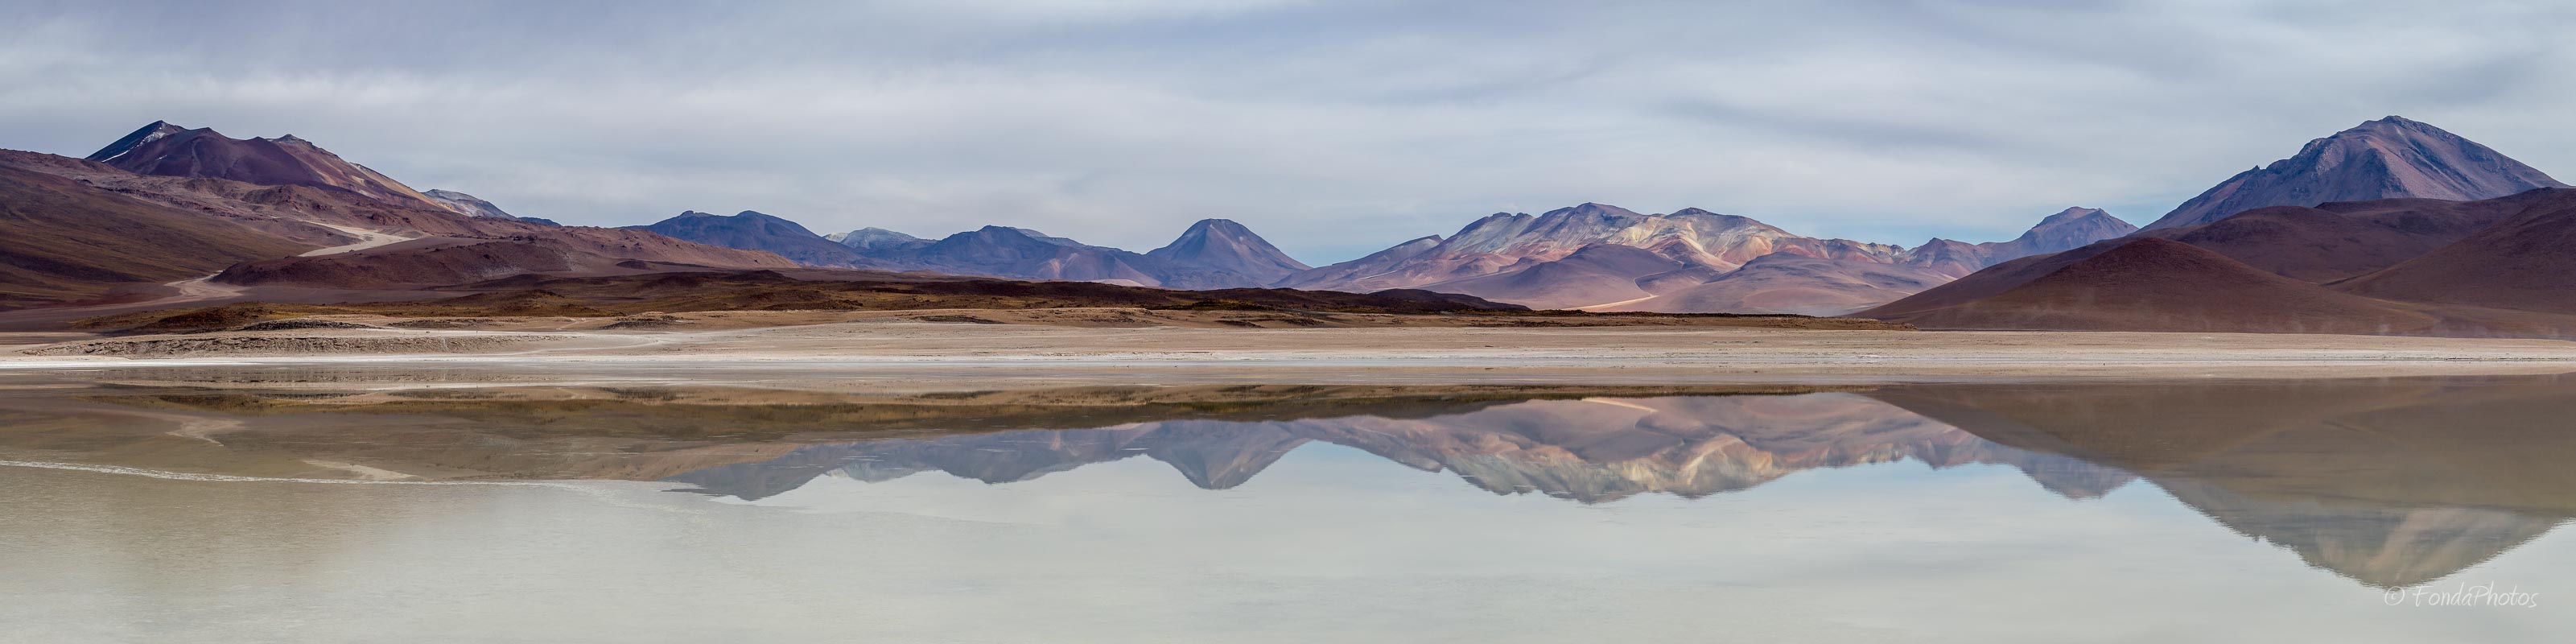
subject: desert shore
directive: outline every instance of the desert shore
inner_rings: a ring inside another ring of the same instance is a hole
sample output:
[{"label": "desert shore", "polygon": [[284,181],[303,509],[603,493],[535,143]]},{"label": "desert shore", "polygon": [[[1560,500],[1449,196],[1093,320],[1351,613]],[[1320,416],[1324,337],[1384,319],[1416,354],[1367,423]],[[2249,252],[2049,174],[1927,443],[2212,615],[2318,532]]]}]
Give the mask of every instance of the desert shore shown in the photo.
[{"label": "desert shore", "polygon": [[[2552,340],[2250,334],[2063,332],[1954,332],[1666,326],[1527,328],[1404,326],[1305,329],[924,322],[919,311],[780,326],[775,315],[720,313],[674,315],[651,328],[605,328],[602,321],[567,318],[476,320],[466,328],[325,328],[110,337],[69,334],[0,334],[0,373],[76,372],[109,379],[124,370],[183,368],[318,368],[345,372],[430,370],[468,381],[756,382],[773,386],[840,386],[862,380],[878,388],[943,389],[1114,383],[1265,382],[1586,382],[1613,383],[1810,382],[1856,383],[1970,379],[2258,377],[2287,378],[2576,373],[2576,343]],[[373,327],[398,321],[355,317],[334,320]]]}]

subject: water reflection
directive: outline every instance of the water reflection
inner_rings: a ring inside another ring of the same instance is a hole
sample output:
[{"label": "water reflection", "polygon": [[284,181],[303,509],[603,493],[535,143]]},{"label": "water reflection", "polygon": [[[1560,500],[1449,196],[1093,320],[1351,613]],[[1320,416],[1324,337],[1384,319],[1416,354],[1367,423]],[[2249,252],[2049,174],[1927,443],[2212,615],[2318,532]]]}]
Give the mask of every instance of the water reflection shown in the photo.
[{"label": "water reflection", "polygon": [[2096,499],[2141,477],[2228,529],[2294,551],[2309,564],[2369,585],[2394,589],[2438,580],[2547,533],[2576,509],[2576,474],[2562,466],[2576,451],[2562,420],[2576,414],[2576,390],[2564,379],[2514,379],[1894,387],[1866,392],[1765,396],[1626,398],[1528,401],[1421,418],[1362,416],[1262,422],[1168,421],[1086,429],[1017,431],[808,445],[773,460],[715,467],[671,477],[702,492],[757,500],[798,488],[823,475],[877,483],[931,471],[995,484],[1027,481],[1092,464],[1145,456],[1168,465],[1195,487],[1217,491],[1242,485],[1293,450],[1313,442],[1347,446],[1417,470],[1446,473],[1494,494],[1539,494],[1584,503],[1605,503],[1652,492],[1690,498],[1747,490],[1796,472],[1913,460],[1938,468],[1980,463],[2013,467],[2039,486],[2068,499]]},{"label": "water reflection", "polygon": [[1197,488],[1216,490],[1238,487],[1302,444],[1321,442],[1351,447],[1418,470],[1451,473],[1481,489],[1503,494],[1534,493],[1586,503],[1609,502],[1648,492],[1694,498],[1749,489],[1797,471],[1915,459],[1939,468],[1974,463],[2011,465],[2072,499],[2100,496],[2132,478],[2124,473],[2062,456],[2010,448],[1863,395],[1845,392],[1779,396],[1612,398],[1526,401],[1416,419],[1368,415],[1286,421],[1238,422],[1195,420],[1139,423],[1088,429],[1018,431],[814,445],[772,461],[711,468],[674,477],[705,492],[752,499],[774,496],[826,474],[873,482],[933,471],[994,484],[1024,481],[1082,466],[1140,456],[1167,463]]},{"label": "water reflection", "polygon": [[2292,549],[2311,565],[2378,587],[2410,586],[2437,580],[2538,537],[2576,513],[2576,471],[2567,467],[2576,450],[2567,419],[2576,417],[2576,383],[2554,378],[2524,378],[2174,384],[2123,389],[2068,385],[1970,388],[1910,388],[1873,392],[1873,397],[2016,448],[2054,452],[2137,474],[2193,508],[2241,534]]},{"label": "water reflection", "polygon": [[[1333,445],[1499,495],[1545,496],[1578,504],[1616,504],[1645,494],[1694,499],[1748,492],[1801,472],[1915,462],[1935,468],[2006,466],[2057,497],[2080,502],[2147,485],[2240,535],[2286,549],[2309,565],[2376,588],[2409,587],[2443,579],[2542,536],[2576,512],[2576,441],[2563,420],[2576,415],[2576,378],[2520,377],[2371,380],[1919,385],[1772,395],[1701,395],[1664,388],[1437,389],[1287,387],[1115,388],[961,394],[897,399],[782,391],[615,389],[262,394],[233,391],[86,389],[75,392],[21,391],[0,398],[0,461],[90,464],[250,476],[397,480],[608,479],[680,481],[689,491],[744,500],[770,499],[827,479],[876,484],[931,473],[1046,492],[1050,475],[1138,457],[1162,463],[1190,486],[1213,491],[1243,487],[1301,448]],[[1896,485],[1882,492],[1898,499],[1915,492]]]}]

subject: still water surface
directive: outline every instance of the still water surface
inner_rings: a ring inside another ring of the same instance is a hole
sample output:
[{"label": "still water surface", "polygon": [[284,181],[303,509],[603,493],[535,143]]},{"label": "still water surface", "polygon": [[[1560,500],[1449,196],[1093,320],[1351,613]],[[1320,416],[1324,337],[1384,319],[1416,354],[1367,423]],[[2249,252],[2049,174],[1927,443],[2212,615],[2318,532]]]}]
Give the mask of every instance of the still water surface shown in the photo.
[{"label": "still water surface", "polygon": [[649,392],[574,406],[460,402],[312,405],[307,396],[161,395],[118,390],[17,391],[0,408],[0,642],[1549,641],[1768,639],[1806,641],[2563,641],[2576,634],[2576,545],[2561,527],[2576,510],[2576,378],[2491,378],[2266,382],[1926,385],[1784,395],[1487,396],[1156,412],[1170,418],[1067,425],[868,411],[894,432],[767,400],[716,413]]}]

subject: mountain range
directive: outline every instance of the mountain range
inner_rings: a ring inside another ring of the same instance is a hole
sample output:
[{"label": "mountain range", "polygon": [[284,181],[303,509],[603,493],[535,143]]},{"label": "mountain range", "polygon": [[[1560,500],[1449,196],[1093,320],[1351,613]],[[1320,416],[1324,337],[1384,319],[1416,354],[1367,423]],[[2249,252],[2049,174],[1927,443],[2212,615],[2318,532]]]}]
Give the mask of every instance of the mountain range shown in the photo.
[{"label": "mountain range", "polygon": [[868,228],[830,236],[817,235],[792,221],[746,210],[730,217],[690,211],[651,225],[630,227],[711,245],[769,251],[807,265],[1042,280],[1067,280],[1196,290],[1264,287],[1307,267],[1236,222],[1217,218],[1196,222],[1169,245],[1144,253],[1091,245],[1022,228],[989,226],[931,241],[888,230]]},{"label": "mountain range", "polygon": [[[2231,177],[2142,230],[2099,209],[2068,207],[2009,241],[1972,243],[1936,238],[1914,247],[1798,235],[1754,219],[1692,208],[1656,215],[1590,202],[1537,214],[1497,213],[1471,221],[1453,234],[1423,236],[1349,262],[1309,267],[1231,219],[1201,219],[1160,249],[1138,253],[1007,226],[986,226],[931,240],[873,227],[824,237],[789,219],[751,211],[725,216],[692,211],[649,225],[614,228],[568,227],[517,215],[462,191],[418,190],[298,137],[235,139],[211,130],[155,121],[80,159],[0,150],[0,183],[21,215],[14,239],[0,240],[0,305],[21,307],[76,300],[137,301],[212,288],[411,289],[534,273],[565,277],[797,266],[1102,283],[1172,289],[1278,288],[1362,292],[1409,289],[1461,294],[1517,305],[1612,312],[1856,314],[1935,328],[2217,330],[2557,336],[2576,326],[2558,248],[2572,223],[2565,185],[2492,149],[2423,123],[2391,116],[2312,141],[2291,157]],[[192,276],[211,276],[204,287],[174,286]],[[115,222],[79,231],[78,221]]]},{"label": "mountain range", "polygon": [[[2484,215],[2432,214],[2454,203],[2498,198],[2565,185],[2492,149],[2427,124],[2391,115],[2309,142],[2293,156],[2228,178],[2142,230],[2099,209],[2068,207],[2009,241],[1973,243],[1937,238],[1913,247],[1801,236],[1751,218],[1688,208],[1663,215],[1589,202],[1536,215],[1500,212],[1473,221],[1451,235],[1420,237],[1350,261],[1308,269],[1233,221],[1203,220],[1170,246],[1141,255],[993,226],[935,241],[869,228],[837,236],[854,253],[804,261],[833,265],[1041,279],[1071,279],[1192,288],[1260,286],[1362,292],[1399,288],[1458,293],[1537,308],[1684,313],[1862,314],[1922,324],[1968,328],[2052,328],[2336,330],[2346,332],[2556,334],[2557,323],[2516,314],[2441,312],[2350,299],[2355,295],[2516,309],[2524,296],[2546,297],[2547,267],[2530,263],[2512,283],[2453,289],[2482,269],[2467,249],[2432,257],[2452,268],[2411,267],[2414,278],[2360,276],[2436,250],[2504,217],[2503,204],[2467,207]],[[2242,270],[2174,245],[2145,244],[2007,298],[1935,313],[1930,310],[1992,295],[2111,249],[2100,241],[2150,238],[2175,239],[2255,269]],[[768,250],[813,247],[810,233],[757,242],[664,227],[656,230],[698,242]],[[2140,289],[2110,294],[2108,283],[2159,272],[2158,261],[2194,275],[2138,281]],[[2320,293],[2304,287],[2357,278],[2349,293]],[[2320,307],[2283,315],[2292,301]],[[2544,264],[2549,254],[2525,249],[2520,253]],[[2264,273],[2309,285],[2254,278]]]},{"label": "mountain range", "polygon": [[713,245],[775,252],[808,265],[1056,280],[1076,280],[1189,289],[1264,287],[1361,292],[1403,288],[1464,294],[1537,308],[1586,308],[1609,311],[1782,313],[1836,315],[1891,301],[1997,262],[2061,250],[2135,230],[2101,210],[2076,208],[2051,216],[2014,241],[1972,244],[1936,239],[1919,248],[1799,236],[1752,219],[1694,209],[1651,216],[1604,204],[1584,204],[1537,215],[1500,213],[1475,221],[1454,235],[1424,237],[1354,261],[1317,268],[1299,262],[1237,222],[1221,219],[1199,220],[1167,246],[1143,253],[1096,246],[1018,228],[989,226],[932,241],[874,227],[822,237],[784,220],[750,211],[729,217],[690,212],[640,229]]},{"label": "mountain range", "polygon": [[[2086,257],[2109,249],[2095,243],[2142,235],[2177,238],[2298,279],[2348,279],[2456,241],[2493,220],[2424,214],[2450,203],[2499,198],[2565,184],[2482,145],[2423,123],[2391,115],[2311,142],[2292,157],[2232,177],[2150,225],[2145,232],[2098,209],[2071,208],[2048,217],[2016,240],[1973,244],[1937,238],[1912,248],[1798,236],[1750,219],[1687,209],[1663,216],[1589,203],[1536,216],[1497,214],[1478,220],[1450,237],[1422,237],[1369,256],[1291,276],[1281,286],[1351,290],[1400,287],[1456,292],[1531,306],[1616,311],[1854,314],[1967,328],[2304,329],[2307,323],[2249,324],[2178,314],[2146,317],[2087,310],[2097,321],[2040,320],[2022,312],[2093,309],[2107,286],[2074,286],[2071,276],[2039,286],[2064,290],[2056,295],[2019,294],[2019,305],[1997,300],[1933,318],[1919,313],[1930,302],[1958,303],[1960,291],[1994,295],[1976,284],[1998,282],[1992,277],[1911,301],[1900,301],[1986,270],[2014,276],[2014,284],[2041,276],[2023,259],[2085,249]],[[2556,333],[2557,323],[2511,314],[2452,315],[2453,323],[2402,324],[2426,318],[2361,315],[2322,327],[2432,333]],[[2489,294],[2448,296],[2446,302],[2495,307],[2555,306],[2517,303],[2524,297],[2551,297],[2543,287],[2557,274],[2533,264],[2518,287],[2487,285],[2461,291],[2434,279],[2406,286],[2421,300],[2434,291]],[[2104,262],[2136,261],[2149,254],[2208,271],[2216,268],[2172,247],[2145,247]],[[2246,302],[2326,301],[2335,297],[2268,299],[2239,274],[2199,276],[2207,281],[2242,286]],[[2191,295],[2175,284],[2163,284],[2174,299],[2138,298],[2131,311],[2167,311]],[[2459,251],[2447,253],[2455,282],[2478,270]],[[2396,294],[2391,277],[2349,287],[2367,294]],[[2188,233],[2247,211],[2263,212],[2259,219]],[[2331,203],[2392,199],[2396,201],[2337,209]],[[2344,314],[2382,305],[2345,301]],[[2266,212],[2267,207],[2307,208],[2299,213]],[[2285,320],[2277,310],[2249,314]],[[2038,265],[2064,269],[2063,260]]]}]

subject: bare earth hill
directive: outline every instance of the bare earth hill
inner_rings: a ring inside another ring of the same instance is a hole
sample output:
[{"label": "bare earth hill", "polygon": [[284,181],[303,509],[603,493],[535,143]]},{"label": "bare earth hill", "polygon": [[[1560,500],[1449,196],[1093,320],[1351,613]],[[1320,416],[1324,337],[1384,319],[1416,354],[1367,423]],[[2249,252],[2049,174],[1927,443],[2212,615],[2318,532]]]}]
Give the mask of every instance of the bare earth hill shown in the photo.
[{"label": "bare earth hill", "polygon": [[117,284],[170,282],[208,275],[238,261],[296,254],[314,247],[180,210],[95,189],[59,177],[0,166],[0,306],[14,307],[99,296]]},{"label": "bare earth hill", "polygon": [[2441,320],[2405,305],[2341,293],[2317,285],[2276,275],[2183,242],[2142,236],[1990,296],[1920,312],[1885,317],[1933,328],[2381,334],[2427,331]]},{"label": "bare earth hill", "polygon": [[2576,188],[2535,192],[2532,206],[2520,214],[2457,241],[2376,272],[2334,285],[2340,291],[2375,297],[2435,303],[2576,314]]},{"label": "bare earth hill", "polygon": [[617,258],[579,249],[557,240],[538,238],[485,239],[433,237],[352,252],[251,261],[230,266],[210,279],[215,283],[246,286],[275,286],[359,290],[399,290],[431,288],[526,274],[557,276],[617,275],[676,270],[714,270],[703,266]]}]

